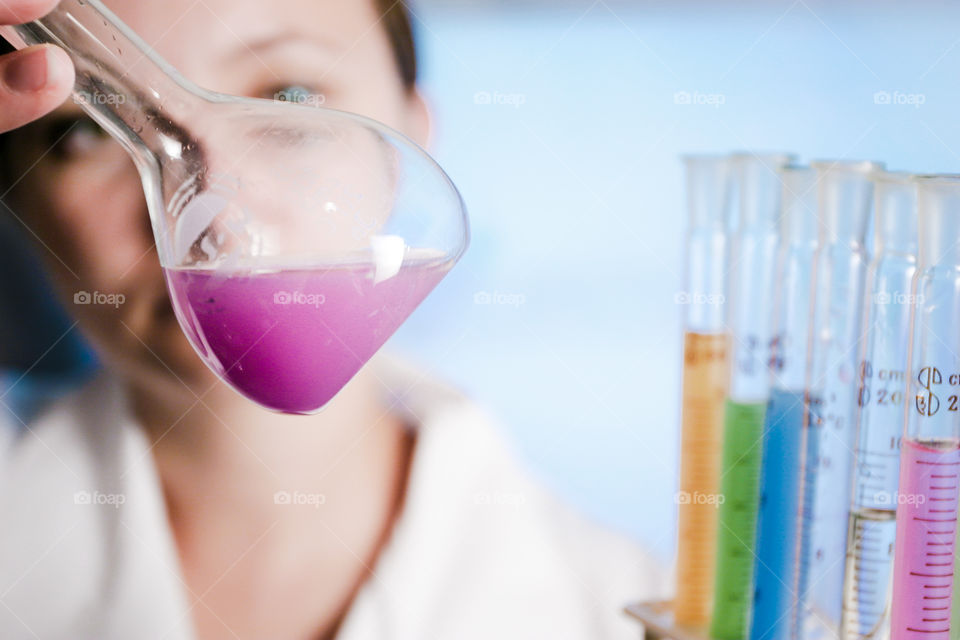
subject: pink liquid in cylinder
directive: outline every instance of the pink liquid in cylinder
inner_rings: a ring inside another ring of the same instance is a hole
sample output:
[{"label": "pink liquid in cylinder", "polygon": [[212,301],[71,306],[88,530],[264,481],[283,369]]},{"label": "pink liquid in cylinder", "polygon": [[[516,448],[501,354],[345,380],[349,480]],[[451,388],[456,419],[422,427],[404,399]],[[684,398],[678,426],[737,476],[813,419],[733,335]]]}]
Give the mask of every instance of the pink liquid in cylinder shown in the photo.
[{"label": "pink liquid in cylinder", "polygon": [[948,640],[950,635],[950,611],[953,586],[953,558],[957,522],[958,490],[960,475],[960,443],[954,441],[922,442],[904,439],[901,460],[899,498],[897,508],[891,627],[891,640]]},{"label": "pink liquid in cylinder", "polygon": [[246,397],[270,409],[290,413],[312,413],[325,405],[361,368],[448,272],[449,262],[407,262],[391,277],[375,282],[375,268],[370,264],[257,272],[228,272],[200,269],[164,269],[174,310],[183,329],[200,356],[221,378]]}]

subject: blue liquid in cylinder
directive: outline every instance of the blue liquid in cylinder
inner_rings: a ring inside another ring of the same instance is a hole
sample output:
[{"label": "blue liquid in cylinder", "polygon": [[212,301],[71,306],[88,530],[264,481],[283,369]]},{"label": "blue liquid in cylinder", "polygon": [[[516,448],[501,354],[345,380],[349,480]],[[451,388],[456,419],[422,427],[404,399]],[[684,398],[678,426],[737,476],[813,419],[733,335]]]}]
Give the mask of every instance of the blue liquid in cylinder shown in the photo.
[{"label": "blue liquid in cylinder", "polygon": [[804,422],[804,393],[800,391],[785,391],[773,388],[766,413],[760,483],[760,504],[757,529],[755,587],[750,640],[786,640],[795,621],[796,585],[796,547],[800,483],[802,471],[801,447]]}]

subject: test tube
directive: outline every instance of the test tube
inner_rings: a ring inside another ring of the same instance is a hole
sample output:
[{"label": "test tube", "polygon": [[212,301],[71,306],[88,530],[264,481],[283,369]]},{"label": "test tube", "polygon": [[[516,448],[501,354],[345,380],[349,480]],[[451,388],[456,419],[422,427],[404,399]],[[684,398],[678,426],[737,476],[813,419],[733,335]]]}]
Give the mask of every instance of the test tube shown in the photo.
[{"label": "test tube", "polygon": [[716,533],[722,438],[723,404],[727,390],[728,368],[728,333],[725,322],[726,278],[729,248],[730,159],[726,156],[691,156],[685,158],[689,222],[686,238],[686,290],[679,295],[685,306],[681,425],[680,484],[678,498],[677,594],[673,604],[676,624],[701,628],[708,624],[711,610],[715,563]]},{"label": "test tube", "polygon": [[759,497],[759,481],[763,423],[769,392],[769,348],[772,330],[772,298],[779,234],[781,184],[778,170],[791,160],[788,154],[737,154],[733,159],[739,195],[739,224],[733,239],[730,266],[730,299],[728,305],[729,325],[732,333],[730,365],[730,391],[725,403],[723,446],[720,487],[723,500],[720,504],[714,600],[710,636],[719,640],[742,640],[746,637],[749,610],[752,599],[754,545]]},{"label": "test tube", "polygon": [[810,330],[810,303],[814,279],[813,260],[818,244],[816,172],[810,168],[789,166],[781,170],[782,196],[781,237],[776,266],[770,369],[770,397],[764,420],[760,482],[760,499],[757,525],[754,591],[749,636],[751,640],[785,640],[789,637],[795,593],[797,517],[802,466],[801,443],[804,419],[804,388],[808,373],[807,348]]},{"label": "test tube", "polygon": [[870,162],[829,162],[812,163],[818,174],[818,212],[821,240],[815,264],[816,278],[810,348],[811,365],[806,397],[807,420],[804,426],[804,472],[802,480],[800,538],[797,593],[799,598],[797,636],[802,640],[838,637],[842,610],[843,578],[856,430],[857,400],[856,376],[862,332],[862,301],[867,258],[865,247],[866,231],[873,205],[873,184],[870,177],[883,166]]},{"label": "test tube", "polygon": [[859,370],[857,441],[852,500],[848,525],[841,634],[843,640],[862,640],[888,637],[900,450],[900,437],[902,433],[911,301],[911,282],[916,269],[917,233],[916,186],[909,173],[880,172],[874,178],[874,256],[867,270],[863,325],[864,345]]},{"label": "test tube", "polygon": [[960,472],[960,302],[960,176],[929,176],[917,178],[919,229],[918,265],[911,292],[915,299],[912,315],[906,414],[901,450],[891,615],[891,640],[947,640],[950,635],[950,613],[957,520],[958,480]]}]

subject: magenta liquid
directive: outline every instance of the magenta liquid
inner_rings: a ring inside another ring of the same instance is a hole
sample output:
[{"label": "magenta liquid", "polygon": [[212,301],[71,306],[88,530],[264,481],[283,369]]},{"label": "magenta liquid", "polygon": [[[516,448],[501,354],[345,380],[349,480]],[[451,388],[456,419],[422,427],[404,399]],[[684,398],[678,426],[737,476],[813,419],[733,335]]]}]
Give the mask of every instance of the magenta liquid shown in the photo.
[{"label": "magenta liquid", "polygon": [[405,263],[395,275],[376,283],[374,279],[375,268],[370,264],[257,272],[228,272],[194,269],[164,269],[174,310],[183,329],[200,356],[218,375],[246,397],[270,409],[290,413],[312,413],[325,405],[362,367],[447,273],[450,263],[436,262]]},{"label": "magenta liquid", "polygon": [[953,586],[953,558],[957,523],[958,477],[960,473],[960,443],[953,441],[923,442],[903,440],[897,510],[891,624],[891,640],[948,640],[950,633],[950,611]]}]

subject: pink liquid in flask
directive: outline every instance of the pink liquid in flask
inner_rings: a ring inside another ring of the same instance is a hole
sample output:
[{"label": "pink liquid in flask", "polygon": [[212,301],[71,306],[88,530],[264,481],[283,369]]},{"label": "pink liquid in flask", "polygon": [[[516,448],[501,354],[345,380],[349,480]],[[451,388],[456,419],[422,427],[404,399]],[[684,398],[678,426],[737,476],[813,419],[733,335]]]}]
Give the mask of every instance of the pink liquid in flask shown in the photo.
[{"label": "pink liquid in flask", "polygon": [[187,336],[200,356],[221,378],[246,397],[272,410],[289,413],[311,413],[323,407],[361,368],[449,271],[449,261],[406,261],[394,275],[377,282],[375,266],[368,264],[261,271],[221,271],[209,269],[164,269],[174,311]]},{"label": "pink liquid in flask", "polygon": [[960,443],[950,440],[928,442],[904,439],[903,443],[897,508],[891,636],[893,640],[915,639],[936,640],[949,640],[951,603],[958,500],[958,488],[960,484]]}]

